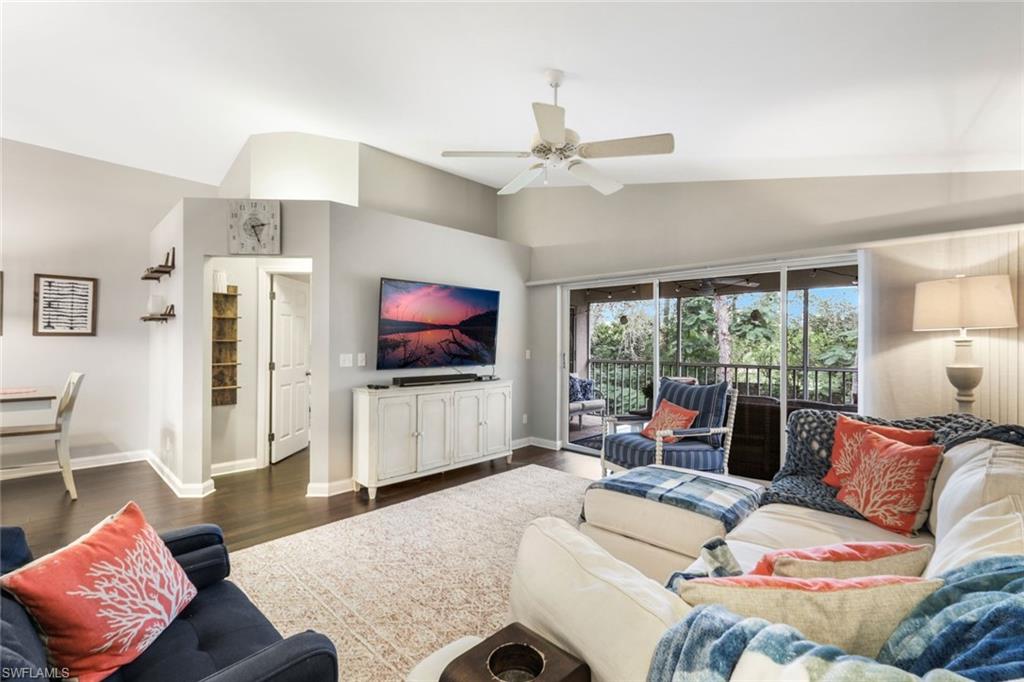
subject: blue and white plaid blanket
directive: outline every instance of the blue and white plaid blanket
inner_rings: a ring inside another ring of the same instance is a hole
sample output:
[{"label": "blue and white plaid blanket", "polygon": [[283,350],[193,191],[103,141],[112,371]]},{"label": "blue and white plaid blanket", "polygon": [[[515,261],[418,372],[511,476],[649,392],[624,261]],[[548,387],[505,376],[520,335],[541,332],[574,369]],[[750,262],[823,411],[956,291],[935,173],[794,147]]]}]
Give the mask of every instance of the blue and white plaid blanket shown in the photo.
[{"label": "blue and white plaid blanket", "polygon": [[623,474],[603,478],[591,484],[588,489],[603,489],[648,499],[673,506],[721,521],[727,533],[734,528],[759,506],[761,488],[753,489],[707,476],[655,466],[645,466],[629,470]]}]

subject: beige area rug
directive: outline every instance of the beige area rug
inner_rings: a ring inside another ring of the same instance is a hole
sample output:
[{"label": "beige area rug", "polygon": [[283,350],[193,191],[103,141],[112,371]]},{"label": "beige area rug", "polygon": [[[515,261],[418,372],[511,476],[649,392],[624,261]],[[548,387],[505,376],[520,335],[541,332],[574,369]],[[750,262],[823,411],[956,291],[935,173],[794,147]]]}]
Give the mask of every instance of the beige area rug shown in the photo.
[{"label": "beige area rug", "polygon": [[530,465],[232,553],[232,578],[285,636],[311,628],[328,636],[337,646],[341,680],[354,681],[401,680],[417,662],[440,647],[463,635],[488,636],[509,622],[509,584],[518,543],[525,526],[537,517],[554,516],[576,523],[588,480],[537,465]]}]

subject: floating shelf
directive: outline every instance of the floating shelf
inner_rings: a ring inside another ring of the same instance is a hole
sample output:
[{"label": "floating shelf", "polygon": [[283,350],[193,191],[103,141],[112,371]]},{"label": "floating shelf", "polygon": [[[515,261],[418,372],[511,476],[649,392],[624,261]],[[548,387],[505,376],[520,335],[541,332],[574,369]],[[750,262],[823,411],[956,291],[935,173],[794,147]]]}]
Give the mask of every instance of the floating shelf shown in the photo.
[{"label": "floating shelf", "polygon": [[158,315],[148,315],[140,317],[140,320],[146,322],[160,322],[165,323],[172,319],[176,317],[174,314],[162,314]]},{"label": "floating shelf", "polygon": [[239,316],[238,301],[239,292],[236,285],[228,285],[226,292],[214,292],[212,298],[212,353],[211,398],[213,406],[224,405],[233,405],[237,403],[237,392],[241,387],[238,380],[238,353],[237,344],[241,341],[238,337]]},{"label": "floating shelf", "polygon": [[164,263],[146,269],[140,279],[152,281],[160,281],[163,276],[171,274],[175,268],[175,248],[174,247],[166,254]]}]

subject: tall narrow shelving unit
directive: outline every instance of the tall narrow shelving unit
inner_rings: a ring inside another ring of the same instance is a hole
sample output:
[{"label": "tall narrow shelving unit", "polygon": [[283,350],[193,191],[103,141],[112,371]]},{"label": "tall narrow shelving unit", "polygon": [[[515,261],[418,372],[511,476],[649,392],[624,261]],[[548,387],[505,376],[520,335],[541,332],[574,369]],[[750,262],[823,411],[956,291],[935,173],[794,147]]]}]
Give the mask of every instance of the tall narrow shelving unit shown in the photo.
[{"label": "tall narrow shelving unit", "polygon": [[238,385],[238,344],[240,340],[238,336],[238,298],[240,294],[235,285],[228,285],[226,293],[213,292],[212,357],[212,406],[237,404],[237,391],[242,387]]}]

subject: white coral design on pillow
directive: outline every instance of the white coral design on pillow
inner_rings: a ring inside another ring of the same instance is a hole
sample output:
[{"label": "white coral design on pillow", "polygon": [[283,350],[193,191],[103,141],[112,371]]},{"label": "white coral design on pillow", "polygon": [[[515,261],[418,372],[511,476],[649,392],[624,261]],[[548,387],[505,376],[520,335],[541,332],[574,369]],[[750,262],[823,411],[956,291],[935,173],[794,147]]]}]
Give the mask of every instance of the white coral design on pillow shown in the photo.
[{"label": "white coral design on pillow", "polygon": [[921,503],[915,490],[919,483],[917,462],[913,459],[883,454],[877,446],[860,454],[860,462],[845,483],[842,491],[843,501],[869,519],[876,519],[886,526],[903,526],[900,516],[906,514],[917,514]]},{"label": "white coral design on pillow", "polygon": [[133,547],[129,548],[121,559],[94,563],[86,574],[92,581],[66,594],[100,601],[101,607],[97,614],[107,624],[108,630],[102,635],[104,643],[93,651],[100,652],[113,648],[121,655],[133,649],[139,652],[145,650],[196,595],[196,590],[163,542],[151,527],[147,526],[140,531]]},{"label": "white coral design on pillow", "polygon": [[836,474],[842,479],[852,474],[856,468],[856,464],[860,457],[860,452],[863,440],[867,433],[865,429],[845,436],[840,447],[840,451],[833,461],[833,466]]}]

